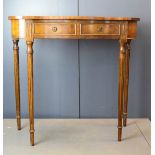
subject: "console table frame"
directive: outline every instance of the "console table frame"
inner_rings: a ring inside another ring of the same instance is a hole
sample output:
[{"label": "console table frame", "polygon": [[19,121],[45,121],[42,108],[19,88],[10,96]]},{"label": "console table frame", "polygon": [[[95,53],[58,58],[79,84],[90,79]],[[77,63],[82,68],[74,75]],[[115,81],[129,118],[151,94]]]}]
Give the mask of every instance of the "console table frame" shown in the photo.
[{"label": "console table frame", "polygon": [[20,100],[20,89],[19,66],[19,49],[18,42],[21,38],[25,39],[27,46],[27,56],[28,94],[29,113],[30,127],[30,141],[31,145],[34,145],[34,104],[33,67],[33,44],[34,40],[39,38],[43,39],[48,38],[55,39],[53,38],[66,39],[114,39],[118,40],[120,45],[119,64],[119,71],[118,94],[118,141],[121,141],[122,137],[122,122],[125,127],[127,123],[128,92],[129,74],[129,70],[130,46],[131,40],[135,39],[136,35],[137,27],[137,23],[140,19],[139,18],[123,17],[100,17],[78,16],[10,16],[8,17],[11,22],[12,27],[11,31],[13,42],[14,64],[15,91],[16,103],[16,109],[17,127],[19,131],[21,128],[21,123]]}]

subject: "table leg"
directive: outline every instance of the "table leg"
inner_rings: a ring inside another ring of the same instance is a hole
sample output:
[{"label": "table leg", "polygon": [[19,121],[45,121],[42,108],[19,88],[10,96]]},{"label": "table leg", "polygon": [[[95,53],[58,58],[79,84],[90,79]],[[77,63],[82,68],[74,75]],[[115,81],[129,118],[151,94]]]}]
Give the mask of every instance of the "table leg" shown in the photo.
[{"label": "table leg", "polygon": [[17,125],[17,129],[20,130],[21,128],[21,121],[20,106],[20,85],[19,70],[19,48],[18,44],[19,40],[13,40],[13,44],[14,58],[14,73],[15,85],[15,89],[16,105],[16,113]]},{"label": "table leg", "polygon": [[125,60],[125,64],[124,73],[125,73],[124,76],[124,99],[123,114],[123,126],[126,126],[127,121],[127,117],[128,103],[128,90],[129,76],[129,66],[130,52],[130,44],[131,40],[128,40],[126,44]]},{"label": "table leg", "polygon": [[118,141],[121,141],[122,133],[122,119],[123,103],[123,86],[124,74],[124,70],[125,54],[125,42],[124,40],[120,40],[120,55],[119,60],[120,58],[119,62],[120,60],[119,65],[119,83],[118,88],[119,86],[118,91]]},{"label": "table leg", "polygon": [[34,42],[30,41],[25,42],[27,43],[27,60],[28,76],[28,97],[29,109],[29,113],[30,129],[30,139],[31,145],[34,145],[34,94],[33,79],[33,43]]}]

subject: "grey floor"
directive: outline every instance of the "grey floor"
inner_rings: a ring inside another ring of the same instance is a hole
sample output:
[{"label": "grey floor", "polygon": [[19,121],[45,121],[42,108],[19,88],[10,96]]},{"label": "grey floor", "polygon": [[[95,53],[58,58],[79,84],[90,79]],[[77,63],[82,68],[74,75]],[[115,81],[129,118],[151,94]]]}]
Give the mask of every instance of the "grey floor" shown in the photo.
[{"label": "grey floor", "polygon": [[4,119],[4,155],[40,155],[46,154],[47,155],[151,155],[151,125],[149,119],[129,119],[127,128],[123,128],[123,138],[122,142],[117,142],[117,119],[35,119],[35,140],[36,144],[34,147],[30,146],[29,141],[29,123],[28,119],[22,119],[22,130],[17,132],[16,127],[16,119]]}]

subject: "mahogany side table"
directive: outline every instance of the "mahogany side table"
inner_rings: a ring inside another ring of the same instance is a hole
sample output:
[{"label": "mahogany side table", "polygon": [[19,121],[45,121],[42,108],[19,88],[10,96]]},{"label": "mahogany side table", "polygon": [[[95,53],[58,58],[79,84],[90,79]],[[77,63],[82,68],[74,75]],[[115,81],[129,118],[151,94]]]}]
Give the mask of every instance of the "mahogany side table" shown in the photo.
[{"label": "mahogany side table", "polygon": [[118,40],[120,45],[119,62],[119,71],[118,94],[118,141],[121,141],[122,133],[122,122],[124,127],[125,125],[126,127],[127,117],[128,93],[129,69],[130,47],[131,40],[135,39],[136,35],[137,27],[137,23],[140,19],[139,18],[125,17],[102,17],[80,16],[9,16],[8,18],[11,22],[12,29],[11,30],[13,42],[14,64],[15,91],[16,103],[16,109],[17,127],[19,131],[21,128],[20,100],[20,91],[19,68],[19,48],[18,43],[19,39],[24,38],[26,42],[27,46],[27,55],[28,93],[29,114],[30,126],[30,139],[31,145],[34,145],[34,102],[33,69],[33,45],[34,39],[39,38],[43,39],[47,38],[56,39],[54,38],[67,39],[114,39]]}]

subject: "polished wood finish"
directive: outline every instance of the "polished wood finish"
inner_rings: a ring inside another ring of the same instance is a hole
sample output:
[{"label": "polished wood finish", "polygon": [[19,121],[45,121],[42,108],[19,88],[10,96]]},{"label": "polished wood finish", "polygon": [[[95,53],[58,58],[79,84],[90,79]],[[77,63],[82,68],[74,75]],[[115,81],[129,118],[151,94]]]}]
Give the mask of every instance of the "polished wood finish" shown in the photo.
[{"label": "polished wood finish", "polygon": [[30,127],[30,139],[31,145],[34,145],[34,94],[33,79],[33,50],[32,45],[33,47],[33,42],[29,41],[26,42],[27,46],[27,62],[28,78],[28,95],[29,111]]},{"label": "polished wood finish", "polygon": [[124,40],[120,40],[120,56],[119,60],[120,58],[119,69],[119,78],[118,93],[119,93],[118,96],[118,141],[121,141],[122,131],[122,118],[123,102],[123,90],[124,74],[124,70],[125,54],[125,42]]},{"label": "polished wood finish", "polygon": [[29,20],[33,19],[32,20],[36,19],[34,20],[45,19],[43,20],[47,19],[58,20],[58,19],[65,20],[99,20],[103,21],[102,20],[121,21],[126,21],[124,20],[131,21],[129,20],[134,21],[134,20],[137,21],[141,20],[139,18],[127,17],[109,17],[93,16],[9,16],[8,18],[9,20],[18,19],[28,19],[26,20],[31,19]]},{"label": "polished wood finish", "polygon": [[20,130],[21,130],[21,121],[20,106],[20,85],[19,70],[19,50],[18,41],[20,40],[13,40],[13,44],[14,58],[14,73],[15,85],[15,89],[16,105],[16,113],[17,125],[17,129]]},{"label": "polished wood finish", "polygon": [[72,23],[35,23],[34,26],[34,34],[45,36],[43,35],[76,35],[76,24]]},{"label": "polished wood finish", "polygon": [[[10,16],[9,19],[11,20],[12,26],[12,37],[15,38],[23,38],[26,40],[31,40],[31,41],[36,38],[51,38],[72,39],[120,39],[122,34],[121,34],[124,28],[127,28],[127,39],[133,39],[136,37],[137,27],[137,22],[140,18],[123,17],[125,18],[117,17],[119,18],[109,17],[99,17],[77,16],[21,16],[23,17],[15,16]],[[53,30],[55,29],[56,31]]]},{"label": "polished wood finish", "polygon": [[129,77],[129,66],[130,52],[131,49],[130,44],[131,40],[128,40],[126,44],[125,60],[124,71],[124,99],[123,114],[123,126],[126,126],[127,120],[127,115],[128,101],[128,91]]},{"label": "polished wood finish", "polygon": [[120,35],[120,24],[111,24],[107,23],[101,24],[102,23],[96,24],[87,23],[85,24],[81,24],[80,27],[80,35],[98,35],[96,36],[101,35]]},{"label": "polished wood finish", "polygon": [[[119,75],[118,106],[118,141],[121,141],[122,137],[122,118],[123,120],[123,125],[126,126],[127,115],[128,95],[129,68],[130,43],[132,39],[135,39],[137,31],[137,23],[140,19],[139,18],[125,17],[96,17],[90,16],[92,17],[86,16],[9,16],[9,20],[11,20],[12,28],[12,37],[14,41],[14,49],[15,57],[14,61],[15,65],[15,74],[16,96],[17,114],[19,118],[20,114],[20,109],[19,72],[18,47],[18,39],[23,38],[26,40],[27,46],[27,53],[28,75],[28,96],[29,106],[30,128],[30,137],[31,145],[34,145],[34,104],[33,71],[33,42],[35,38],[39,39],[40,38],[49,38],[72,39],[115,39],[119,40],[120,44],[120,57],[119,71]],[[20,128],[19,119],[18,119],[17,123]]]}]

